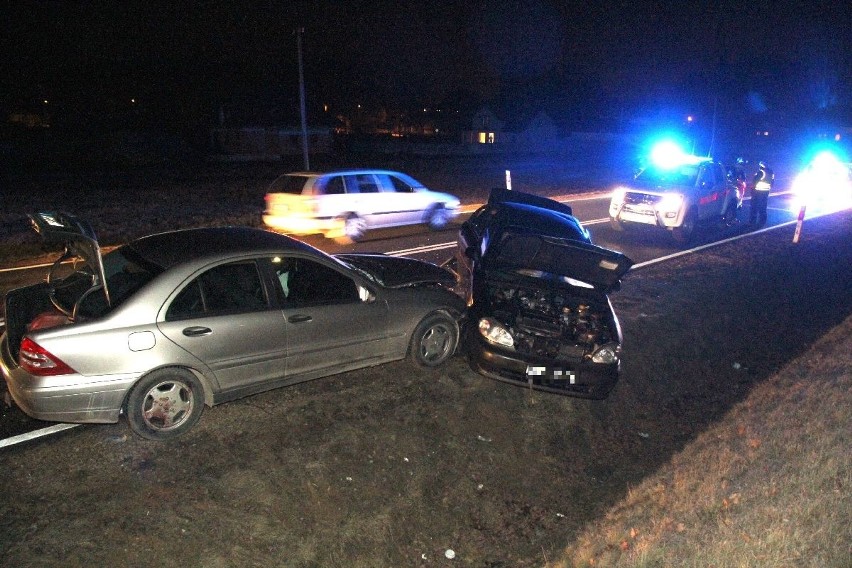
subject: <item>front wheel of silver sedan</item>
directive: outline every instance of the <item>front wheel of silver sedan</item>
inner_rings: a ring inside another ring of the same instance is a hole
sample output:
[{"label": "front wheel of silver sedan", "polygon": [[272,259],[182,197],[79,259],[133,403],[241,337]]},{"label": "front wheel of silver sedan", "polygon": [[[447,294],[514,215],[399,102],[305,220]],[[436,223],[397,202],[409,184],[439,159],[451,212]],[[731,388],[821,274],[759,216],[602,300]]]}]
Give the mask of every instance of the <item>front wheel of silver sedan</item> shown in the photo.
[{"label": "front wheel of silver sedan", "polygon": [[417,327],[412,335],[410,347],[410,357],[418,365],[425,367],[437,367],[452,357],[457,347],[459,335],[457,323],[447,314],[436,313],[425,318]]},{"label": "front wheel of silver sedan", "polygon": [[127,400],[125,411],[131,429],[140,436],[147,439],[159,441],[171,439],[180,436],[194,426],[202,416],[204,400],[203,389],[198,379],[190,372],[184,369],[172,368],[163,368],[144,376],[133,388]]}]

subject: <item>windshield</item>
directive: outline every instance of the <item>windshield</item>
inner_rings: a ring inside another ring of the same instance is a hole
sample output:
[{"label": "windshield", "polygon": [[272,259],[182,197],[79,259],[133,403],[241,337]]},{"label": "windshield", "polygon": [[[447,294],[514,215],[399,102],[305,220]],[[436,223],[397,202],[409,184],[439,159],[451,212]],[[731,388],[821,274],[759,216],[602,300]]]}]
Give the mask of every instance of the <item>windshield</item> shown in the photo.
[{"label": "windshield", "polygon": [[650,167],[642,170],[634,179],[637,183],[655,186],[669,186],[674,185],[695,186],[700,167],[698,164],[685,164],[672,168],[662,168]]}]

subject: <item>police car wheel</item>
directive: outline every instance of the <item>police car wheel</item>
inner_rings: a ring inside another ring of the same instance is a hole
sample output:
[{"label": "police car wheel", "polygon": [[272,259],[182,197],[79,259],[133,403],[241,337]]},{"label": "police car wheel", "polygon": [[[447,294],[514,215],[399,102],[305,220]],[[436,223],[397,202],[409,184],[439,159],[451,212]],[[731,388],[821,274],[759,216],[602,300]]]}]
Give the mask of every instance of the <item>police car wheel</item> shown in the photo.
[{"label": "police car wheel", "polygon": [[609,219],[610,227],[615,231],[616,231],[620,232],[624,230],[624,226],[623,225],[618,219],[611,217]]},{"label": "police car wheel", "polygon": [[692,207],[686,214],[681,225],[672,229],[672,235],[675,241],[680,244],[686,244],[692,239],[697,222],[697,211]]}]

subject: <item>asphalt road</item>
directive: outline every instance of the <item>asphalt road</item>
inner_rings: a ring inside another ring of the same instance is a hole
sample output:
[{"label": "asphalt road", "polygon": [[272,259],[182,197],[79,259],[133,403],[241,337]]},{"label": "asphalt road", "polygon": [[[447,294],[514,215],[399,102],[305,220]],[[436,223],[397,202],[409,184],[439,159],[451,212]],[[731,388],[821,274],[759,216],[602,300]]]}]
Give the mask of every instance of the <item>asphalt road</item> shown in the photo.
[{"label": "asphalt road", "polygon": [[[615,232],[609,227],[607,217],[609,194],[583,194],[559,196],[555,198],[571,205],[575,214],[590,231],[595,244],[624,252],[633,260],[636,268],[668,260],[734,239],[746,238],[769,230],[788,230],[792,239],[797,214],[789,210],[789,197],[782,193],[770,198],[767,226],[757,232],[747,225],[749,201],[745,202],[737,224],[731,227],[702,227],[693,244],[686,248],[675,243],[667,232]],[[304,240],[330,253],[345,252],[380,252],[401,256],[409,256],[439,263],[450,257],[454,253],[456,230],[455,225],[443,231],[431,232],[419,226],[372,232],[364,241],[350,245],[343,245],[318,237],[308,237]],[[30,419],[14,406],[10,407],[4,405],[0,417],[0,448],[22,442],[32,438],[67,429],[68,425],[56,425]],[[41,265],[27,269],[0,269],[0,293],[42,279],[46,269]],[[475,208],[473,204],[466,207],[467,212]]]}]

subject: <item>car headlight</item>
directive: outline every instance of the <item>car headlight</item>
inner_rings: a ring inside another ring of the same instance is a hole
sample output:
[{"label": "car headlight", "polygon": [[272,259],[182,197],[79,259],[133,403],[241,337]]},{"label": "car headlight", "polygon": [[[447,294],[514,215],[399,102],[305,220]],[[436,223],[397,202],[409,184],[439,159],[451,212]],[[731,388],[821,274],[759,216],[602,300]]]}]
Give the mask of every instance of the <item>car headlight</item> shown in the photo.
[{"label": "car headlight", "polygon": [[616,363],[619,361],[621,346],[612,342],[604,345],[594,352],[591,359],[594,363],[611,364]]},{"label": "car headlight", "polygon": [[683,203],[683,196],[680,194],[667,194],[660,199],[656,206],[657,211],[667,217],[674,217],[681,208]]},{"label": "car headlight", "polygon": [[498,322],[491,318],[481,318],[478,325],[480,334],[490,343],[507,347],[513,348],[514,344],[513,338],[510,332]]}]

